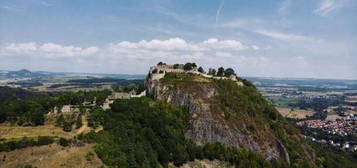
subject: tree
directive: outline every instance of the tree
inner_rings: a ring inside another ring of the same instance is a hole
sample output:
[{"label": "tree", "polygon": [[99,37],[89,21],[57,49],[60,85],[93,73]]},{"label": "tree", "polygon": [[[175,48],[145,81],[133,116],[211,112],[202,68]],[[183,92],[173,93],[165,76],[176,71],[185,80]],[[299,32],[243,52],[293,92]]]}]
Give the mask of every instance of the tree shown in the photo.
[{"label": "tree", "polygon": [[66,139],[61,137],[59,140],[59,144],[64,147],[68,146],[70,142],[70,141]]},{"label": "tree", "polygon": [[185,69],[183,70],[189,71],[187,70],[192,70],[192,69],[197,67],[198,66],[194,63],[191,63],[189,62],[185,64],[183,68]]},{"label": "tree", "polygon": [[88,125],[93,128],[96,128],[104,123],[104,119],[103,115],[104,111],[101,107],[97,106],[96,106],[91,110],[90,111],[88,117]]},{"label": "tree", "polygon": [[212,75],[215,76],[216,74],[216,70],[213,68],[209,68],[208,75]]},{"label": "tree", "polygon": [[173,67],[174,69],[178,69],[180,65],[178,64],[174,64]]},{"label": "tree", "polygon": [[231,68],[227,68],[224,72],[224,75],[227,77],[232,76],[230,75],[235,75],[235,71]]},{"label": "tree", "polygon": [[221,68],[218,68],[217,76],[223,76],[225,71],[223,67],[219,67]]},{"label": "tree", "polygon": [[167,64],[160,61],[157,65],[165,65]]},{"label": "tree", "polygon": [[203,68],[201,67],[199,67],[198,70],[198,72],[203,73],[205,73]]}]

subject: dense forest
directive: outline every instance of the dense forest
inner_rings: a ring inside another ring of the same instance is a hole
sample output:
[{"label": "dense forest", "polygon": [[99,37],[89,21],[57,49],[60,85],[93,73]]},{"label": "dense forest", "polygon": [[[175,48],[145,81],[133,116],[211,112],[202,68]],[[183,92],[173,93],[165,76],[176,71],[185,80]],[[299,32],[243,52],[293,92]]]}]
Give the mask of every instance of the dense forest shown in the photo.
[{"label": "dense forest", "polygon": [[177,107],[161,102],[157,102],[149,98],[137,98],[127,100],[115,101],[111,110],[105,112],[100,110],[92,111],[96,117],[92,118],[92,125],[103,124],[105,130],[97,134],[93,132],[81,137],[85,142],[96,143],[95,150],[104,163],[109,166],[130,167],[159,167],[160,165],[165,167],[171,162],[178,166],[195,159],[216,159],[229,162],[239,167],[289,167],[284,163],[278,160],[266,161],[260,154],[232,147],[228,147],[217,143],[212,144],[208,143],[203,146],[199,146],[184,137],[189,125],[188,120],[188,113],[185,107]]},{"label": "dense forest", "polygon": [[48,94],[54,94],[52,93],[42,93],[34,92],[26,90],[19,88],[12,88],[5,86],[0,86],[0,103],[5,101],[17,99],[24,99],[28,98],[45,97],[50,95]]},{"label": "dense forest", "polygon": [[[190,140],[186,139],[184,135],[188,128],[188,113],[185,107],[176,107],[162,102],[158,102],[148,98],[135,98],[135,99],[116,101],[112,106],[112,110],[106,111],[98,109],[91,111],[92,115],[96,117],[91,118],[91,126],[95,127],[101,124],[104,126],[104,131],[98,133],[92,132],[79,138],[85,142],[96,144],[95,150],[98,155],[107,166],[114,167],[120,165],[119,167],[158,167],[162,166],[166,167],[170,163],[179,166],[187,162],[196,159],[206,159],[213,160],[215,159],[228,162],[237,167],[318,167],[336,167],[336,165],[342,165],[345,167],[354,167],[353,160],[355,156],[348,156],[342,152],[337,152],[333,150],[326,150],[318,144],[310,144],[317,152],[318,157],[314,164],[301,160],[296,160],[290,165],[280,160],[265,160],[263,156],[258,153],[253,152],[240,148],[228,147],[218,143],[208,143],[200,147]],[[291,152],[291,156],[299,158],[293,154],[297,154],[301,151],[295,151],[299,145],[295,142],[288,142],[288,147]],[[286,136],[286,141],[293,141],[294,139],[285,135],[280,136]]]},{"label": "dense forest", "polygon": [[73,92],[57,93],[53,95],[49,94],[44,94],[33,92],[28,91],[21,89],[17,89],[5,88],[3,93],[7,96],[3,98],[0,102],[0,123],[7,122],[14,124],[25,126],[30,126],[43,125],[45,121],[45,117],[44,115],[51,111],[55,107],[61,107],[64,105],[80,105],[85,102],[93,102],[95,99],[97,104],[103,104],[104,101],[111,92],[106,90],[102,91],[83,91]]}]

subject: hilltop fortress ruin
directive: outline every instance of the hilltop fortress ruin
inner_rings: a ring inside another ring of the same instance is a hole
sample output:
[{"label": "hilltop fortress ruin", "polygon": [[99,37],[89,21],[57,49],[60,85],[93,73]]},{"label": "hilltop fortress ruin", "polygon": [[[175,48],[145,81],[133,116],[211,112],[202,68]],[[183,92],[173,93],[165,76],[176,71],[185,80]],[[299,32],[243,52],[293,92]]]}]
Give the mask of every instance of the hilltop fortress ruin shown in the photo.
[{"label": "hilltop fortress ruin", "polygon": [[[148,76],[148,80],[157,81],[164,78],[165,74],[170,73],[181,73],[197,75],[207,78],[216,79],[223,79],[235,81],[237,85],[242,86],[244,85],[242,81],[240,81],[235,73],[231,74],[228,76],[224,74],[218,77],[216,73],[207,73],[203,71],[203,69],[198,68],[195,63],[178,64],[170,65],[161,62],[156,65],[151,67],[150,68]],[[110,104],[112,104],[115,100],[120,99],[127,99],[141,97],[146,96],[147,90],[145,90],[142,92],[137,94],[134,90],[127,93],[125,92],[113,92],[112,95],[109,95],[104,102],[100,107],[106,110],[110,109]],[[47,114],[48,116],[62,114],[70,114],[75,113],[80,111],[79,109],[80,105],[64,105],[60,107],[55,107]],[[83,107],[89,108],[93,107],[97,105],[95,101],[93,102],[83,102]]]},{"label": "hilltop fortress ruin", "polygon": [[[165,75],[167,73],[184,73],[198,75],[208,78],[217,79],[229,79],[234,81],[238,81],[236,74],[231,74],[228,76],[217,76],[214,74],[208,74],[203,71],[200,71],[194,63],[179,64],[169,65],[161,62],[155,66],[152,66],[149,71],[149,78],[152,80],[157,80],[162,79]],[[238,82],[241,83],[238,85],[243,85],[243,83],[242,82]],[[187,66],[187,64],[192,64],[189,66]]]}]

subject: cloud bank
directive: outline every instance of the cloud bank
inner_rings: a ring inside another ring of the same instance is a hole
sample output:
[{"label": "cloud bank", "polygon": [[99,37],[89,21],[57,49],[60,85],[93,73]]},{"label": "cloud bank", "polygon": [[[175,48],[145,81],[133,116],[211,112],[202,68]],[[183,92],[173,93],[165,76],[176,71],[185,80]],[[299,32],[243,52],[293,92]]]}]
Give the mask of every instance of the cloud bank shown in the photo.
[{"label": "cloud bank", "polygon": [[73,46],[66,46],[58,44],[50,43],[38,44],[34,42],[22,43],[13,43],[0,46],[0,56],[10,56],[17,55],[37,57],[55,58],[60,57],[76,58],[79,57],[89,57],[95,55],[100,55],[109,57],[114,56],[121,56],[128,57],[135,55],[143,59],[160,55],[164,56],[168,56],[177,54],[181,55],[198,52],[221,51],[227,51],[231,52],[234,51],[251,50],[249,49],[256,50],[260,48],[256,45],[248,46],[236,40],[219,40],[215,38],[211,38],[200,42],[188,42],[180,38],[169,38],[171,39],[163,40],[155,39],[148,41],[144,40],[137,42],[122,41],[118,43],[111,43],[102,47],[96,46],[83,47]]},{"label": "cloud bank", "polygon": [[[142,40],[137,42],[125,41],[121,41],[117,43],[111,43],[101,46],[90,46],[84,47],[80,46],[64,45],[52,43],[46,43],[40,44],[35,42],[19,43],[13,43],[0,45],[0,57],[4,61],[0,66],[11,68],[9,61],[13,66],[27,59],[29,63],[25,66],[33,64],[34,68],[44,68],[35,66],[41,65],[43,66],[50,62],[48,65],[60,66],[62,67],[57,69],[72,69],[72,71],[81,71],[89,69],[97,71],[107,72],[114,71],[118,73],[145,73],[147,67],[160,61],[165,61],[171,63],[183,63],[189,61],[201,61],[206,65],[215,66],[219,61],[222,65],[228,59],[234,59],[239,60],[245,52],[255,52],[262,49],[257,44],[249,45],[237,40],[222,40],[215,38],[211,38],[197,42],[190,42],[178,37],[174,38],[162,39]],[[18,67],[25,65],[16,65]],[[45,67],[46,70],[51,67]],[[7,63],[9,65],[3,65]]]},{"label": "cloud bank", "polygon": [[92,55],[97,53],[99,49],[98,48],[93,46],[85,48],[78,47],[72,46],[63,46],[58,44],[50,43],[38,44],[34,42],[30,42],[28,43],[13,43],[6,45],[1,46],[0,49],[0,56],[8,56],[19,55],[28,56],[49,57],[72,57],[85,56]]},{"label": "cloud bank", "polygon": [[[328,67],[335,70],[327,75],[334,76],[347,71],[352,73],[348,74],[344,73],[346,78],[354,77],[356,75],[353,66],[339,66],[344,64],[340,64],[332,65],[324,59],[326,55],[340,55],[345,52],[347,47],[318,41],[311,37],[293,34],[284,33],[276,31],[260,30],[255,32],[270,39],[275,39],[280,41],[285,44],[290,44],[296,49],[287,51],[285,47],[281,47],[276,44],[272,46],[263,46],[256,44],[250,44],[236,40],[223,40],[215,38],[210,38],[200,41],[187,41],[181,38],[177,38],[143,40],[135,42],[131,41],[122,41],[115,43],[110,43],[100,46],[82,46],[64,45],[53,43],[45,43],[41,44],[36,42],[4,44],[0,45],[0,56],[1,60],[0,65],[4,69],[13,69],[26,68],[34,70],[90,72],[117,73],[138,73],[142,74],[146,73],[149,67],[160,61],[171,63],[184,63],[190,61],[196,62],[205,68],[222,66],[234,68],[240,75],[261,76],[292,77],[313,77],[315,76],[326,77],[330,76],[321,76],[326,69],[322,67],[330,66]],[[281,52],[288,52],[289,54],[283,57],[275,56]],[[312,54],[322,57],[316,59],[309,57]],[[324,48],[337,48],[334,50],[324,50]]]}]

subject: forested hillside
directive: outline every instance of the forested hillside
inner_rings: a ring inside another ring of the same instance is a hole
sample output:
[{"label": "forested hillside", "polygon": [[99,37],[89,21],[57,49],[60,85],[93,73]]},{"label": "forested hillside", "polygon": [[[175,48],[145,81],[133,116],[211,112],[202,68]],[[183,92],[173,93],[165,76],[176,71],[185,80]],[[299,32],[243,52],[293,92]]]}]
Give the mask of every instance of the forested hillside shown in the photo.
[{"label": "forested hillside", "polygon": [[261,154],[233,147],[228,147],[219,143],[208,143],[202,146],[199,146],[189,139],[185,138],[185,132],[187,132],[189,125],[189,113],[185,107],[178,107],[165,103],[155,101],[149,98],[137,98],[133,99],[116,101],[112,106],[112,111],[103,112],[99,115],[103,120],[104,131],[99,133],[89,133],[81,138],[87,142],[92,143],[96,143],[95,150],[100,158],[109,166],[136,167],[155,167],[162,166],[166,167],[170,163],[179,166],[187,162],[196,159],[217,159],[222,161],[226,161],[239,167],[287,167],[288,165],[282,161],[276,160],[267,161]]},{"label": "forested hillside", "polygon": [[2,102],[7,100],[22,99],[31,98],[40,97],[44,97],[48,95],[44,93],[38,93],[29,91],[19,88],[12,88],[4,86],[0,86],[0,102]]}]

